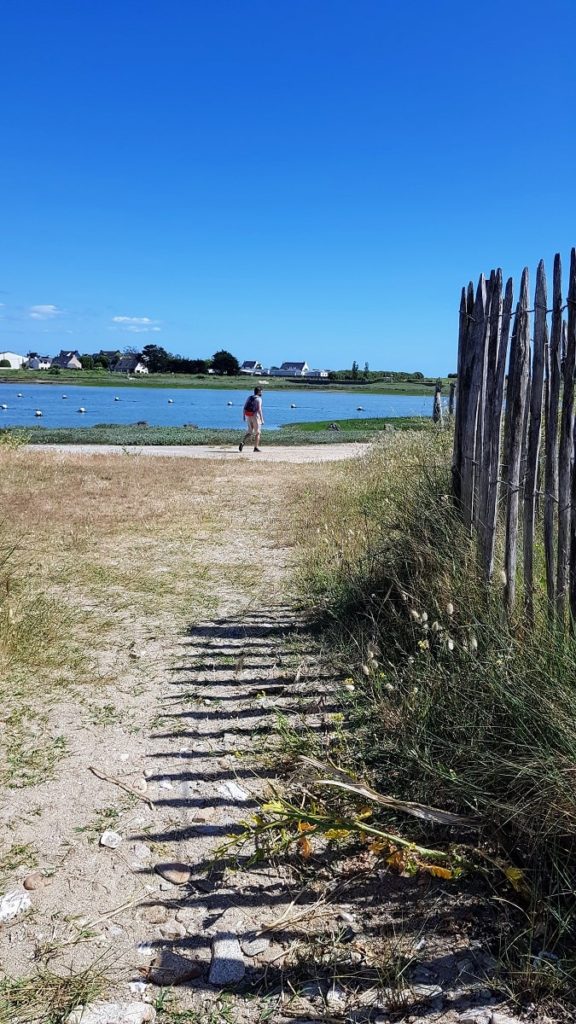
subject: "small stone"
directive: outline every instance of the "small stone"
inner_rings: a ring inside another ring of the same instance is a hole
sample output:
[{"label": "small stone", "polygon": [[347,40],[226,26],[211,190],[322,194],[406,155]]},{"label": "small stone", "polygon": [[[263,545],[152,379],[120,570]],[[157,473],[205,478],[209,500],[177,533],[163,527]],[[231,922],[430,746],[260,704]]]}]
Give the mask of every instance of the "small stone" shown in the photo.
[{"label": "small stone", "polygon": [[241,802],[245,802],[250,799],[250,794],[232,781],[227,781],[218,787],[218,792],[225,796],[230,797],[234,800]]},{"label": "small stone", "polygon": [[329,1007],[340,1007],[346,1002],[346,993],[342,988],[334,984],[329,990],[326,995],[326,1002]]},{"label": "small stone", "polygon": [[173,785],[171,781],[167,779],[162,779],[159,783],[159,787],[163,789],[169,790],[173,790]]},{"label": "small stone", "polygon": [[141,861],[145,861],[149,859],[152,855],[152,851],[148,845],[142,842],[136,842],[132,848],[132,853],[137,859]]},{"label": "small stone", "polygon": [[23,883],[24,888],[29,891],[33,891],[50,884],[50,878],[45,875],[40,871],[37,871],[30,874],[24,878]]},{"label": "small stone", "polygon": [[209,976],[209,983],[216,986],[234,985],[238,983],[244,978],[245,968],[239,941],[233,934],[224,932],[214,937],[212,945],[212,958]]},{"label": "small stone", "polygon": [[0,900],[0,924],[9,921],[24,913],[31,908],[31,900],[27,893],[19,890],[13,890],[5,894]]},{"label": "small stone", "polygon": [[253,957],[258,955],[265,951],[270,946],[270,940],[264,937],[255,936],[247,936],[239,941],[243,952],[246,956]]},{"label": "small stone", "polygon": [[346,923],[350,924],[354,924],[355,920],[354,916],[348,912],[341,910],[338,914],[338,918]]},{"label": "small stone", "polygon": [[124,1003],[124,1004],[104,1002],[99,1002],[77,1007],[66,1017],[66,1024],[150,1024],[156,1020],[156,1010],[149,1004],[138,1002]]},{"label": "small stone", "polygon": [[137,778],[132,784],[132,788],[141,793],[146,793],[148,787],[147,782],[145,778]]},{"label": "small stone", "polygon": [[190,881],[191,875],[191,870],[189,866],[179,862],[170,862],[155,865],[154,869],[156,873],[166,880],[174,885],[183,885]]},{"label": "small stone", "polygon": [[418,998],[426,1000],[430,999],[434,999],[442,995],[442,987],[436,985],[415,984],[417,985],[411,985],[411,990]]},{"label": "small stone", "polygon": [[491,1016],[492,1017],[488,1018],[490,1024],[523,1024],[517,1017],[511,1017],[504,1013],[497,1012],[491,1012]]},{"label": "small stone", "polygon": [[163,905],[148,907],[143,911],[142,916],[145,920],[152,924],[163,924],[168,919],[168,911]]},{"label": "small stone", "polygon": [[121,836],[117,833],[111,830],[107,830],[100,836],[100,846],[111,849],[116,849],[123,841]]},{"label": "small stone", "polygon": [[150,768],[146,768],[143,773],[144,775],[147,779],[151,777],[155,774],[154,769]]},{"label": "small stone", "polygon": [[197,978],[203,974],[203,966],[198,961],[194,961],[175,953],[163,949],[155,958],[148,972],[148,980],[161,987],[178,985]]},{"label": "small stone", "polygon": [[479,1008],[465,1010],[458,1018],[458,1024],[490,1024],[491,1014],[490,1012]]},{"label": "small stone", "polygon": [[160,932],[162,936],[169,939],[182,938],[186,936],[186,927],[180,922],[176,920],[170,920],[160,926]]}]

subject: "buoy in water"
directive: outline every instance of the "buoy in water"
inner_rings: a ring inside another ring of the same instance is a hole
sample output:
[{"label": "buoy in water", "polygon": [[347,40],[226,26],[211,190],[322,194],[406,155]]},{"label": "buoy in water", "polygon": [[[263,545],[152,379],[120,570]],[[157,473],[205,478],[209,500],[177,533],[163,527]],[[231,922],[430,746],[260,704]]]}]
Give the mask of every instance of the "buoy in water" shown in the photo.
[{"label": "buoy in water", "polygon": [[69,397],[65,394],[63,394],[62,397],[62,399],[66,399]]},{"label": "buoy in water", "polygon": [[290,406],[291,409],[295,409],[297,407],[296,404],[292,403]]},{"label": "buoy in water", "polygon": [[168,404],[173,404],[173,399],[168,399]]},{"label": "buoy in water", "polygon": [[7,410],[8,408],[7,404],[2,404],[0,407],[3,410]]},{"label": "buoy in water", "polygon": [[227,404],[227,406],[232,406],[233,404],[233,402],[232,401],[228,401]]},{"label": "buoy in water", "polygon": [[81,413],[85,413],[86,411],[84,407],[79,407],[78,412]]},{"label": "buoy in water", "polygon": [[36,410],[35,412],[35,416],[37,417],[41,417],[43,414],[41,410]]},{"label": "buoy in water", "polygon": [[18,398],[22,398],[23,396],[23,394],[22,393],[18,393],[17,396]]},{"label": "buoy in water", "polygon": [[120,401],[120,398],[117,396],[115,396],[114,401],[116,402]]},{"label": "buoy in water", "polygon": [[357,409],[357,411],[364,411],[364,407],[358,406]]}]

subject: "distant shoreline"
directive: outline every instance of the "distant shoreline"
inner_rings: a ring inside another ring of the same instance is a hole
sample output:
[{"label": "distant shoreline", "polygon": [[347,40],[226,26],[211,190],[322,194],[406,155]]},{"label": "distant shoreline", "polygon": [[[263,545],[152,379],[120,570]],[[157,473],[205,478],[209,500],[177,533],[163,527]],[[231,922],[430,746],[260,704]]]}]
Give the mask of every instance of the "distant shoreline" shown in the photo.
[{"label": "distant shoreline", "polygon": [[[4,370],[0,377],[0,386],[4,384],[24,386],[29,385],[80,387],[98,387],[111,388],[128,387],[135,390],[144,388],[190,390],[204,389],[211,390],[250,390],[262,380],[264,389],[271,391],[295,390],[320,392],[429,396],[432,401],[435,379],[427,378],[423,381],[390,383],[377,381],[349,383],[334,381],[321,384],[304,379],[243,377],[225,377],[205,375],[178,375],[156,374],[139,378],[127,378],[123,376],[95,371],[63,371],[57,376],[49,376],[49,371],[29,378],[28,371],[15,370],[11,372]],[[443,378],[444,390],[448,392],[448,380]]]}]

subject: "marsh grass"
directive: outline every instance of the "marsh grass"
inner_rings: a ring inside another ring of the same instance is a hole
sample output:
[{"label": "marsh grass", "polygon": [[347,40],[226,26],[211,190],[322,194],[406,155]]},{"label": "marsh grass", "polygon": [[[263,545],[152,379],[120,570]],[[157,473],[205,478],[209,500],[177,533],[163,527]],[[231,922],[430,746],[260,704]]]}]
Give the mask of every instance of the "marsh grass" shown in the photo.
[{"label": "marsh grass", "polygon": [[[576,643],[572,637],[560,635],[549,626],[545,612],[545,587],[540,579],[536,628],[528,630],[520,619],[510,625],[503,614],[502,583],[497,570],[494,584],[487,586],[478,574],[474,549],[450,500],[450,435],[432,431],[400,437],[344,471],[337,467],[313,489],[301,494],[301,522],[315,509],[316,529],[305,534],[305,555],[299,581],[303,601],[321,627],[330,658],[348,675],[349,687],[341,696],[347,724],[347,741],[342,750],[342,767],[369,779],[381,792],[473,815],[479,821],[474,843],[487,863],[508,865],[508,889],[501,898],[519,907],[525,925],[506,951],[522,987],[574,993],[574,969],[566,959],[576,921],[576,716]],[[560,956],[534,968],[536,951],[544,949]],[[403,824],[408,835],[422,836],[420,826]]]},{"label": "marsh grass", "polygon": [[40,970],[34,975],[17,979],[6,978],[0,979],[0,1024],[64,1024],[72,1009],[90,1002],[102,995],[106,985],[105,978],[109,965],[97,963],[82,971],[69,975],[60,976],[46,968]]}]

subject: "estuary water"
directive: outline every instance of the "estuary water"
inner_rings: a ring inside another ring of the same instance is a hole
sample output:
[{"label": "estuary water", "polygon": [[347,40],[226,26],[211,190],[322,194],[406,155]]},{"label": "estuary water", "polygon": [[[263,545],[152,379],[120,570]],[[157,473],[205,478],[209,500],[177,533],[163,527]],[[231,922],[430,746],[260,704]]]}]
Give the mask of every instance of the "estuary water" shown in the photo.
[{"label": "estuary water", "polygon": [[[48,385],[0,384],[0,413],[0,426],[27,427],[35,424],[48,427],[93,426],[97,424],[132,424],[144,420],[151,426],[181,426],[185,424],[211,428],[241,428],[244,401],[251,390],[248,384],[246,391],[219,389],[176,389],[121,386],[116,388],[52,384]],[[334,420],[349,418],[384,417],[432,415],[432,396],[419,396],[364,394],[327,391],[269,391],[264,390],[264,412],[266,429],[276,429],[289,422]],[[35,416],[36,410],[42,411],[42,418]]]}]

